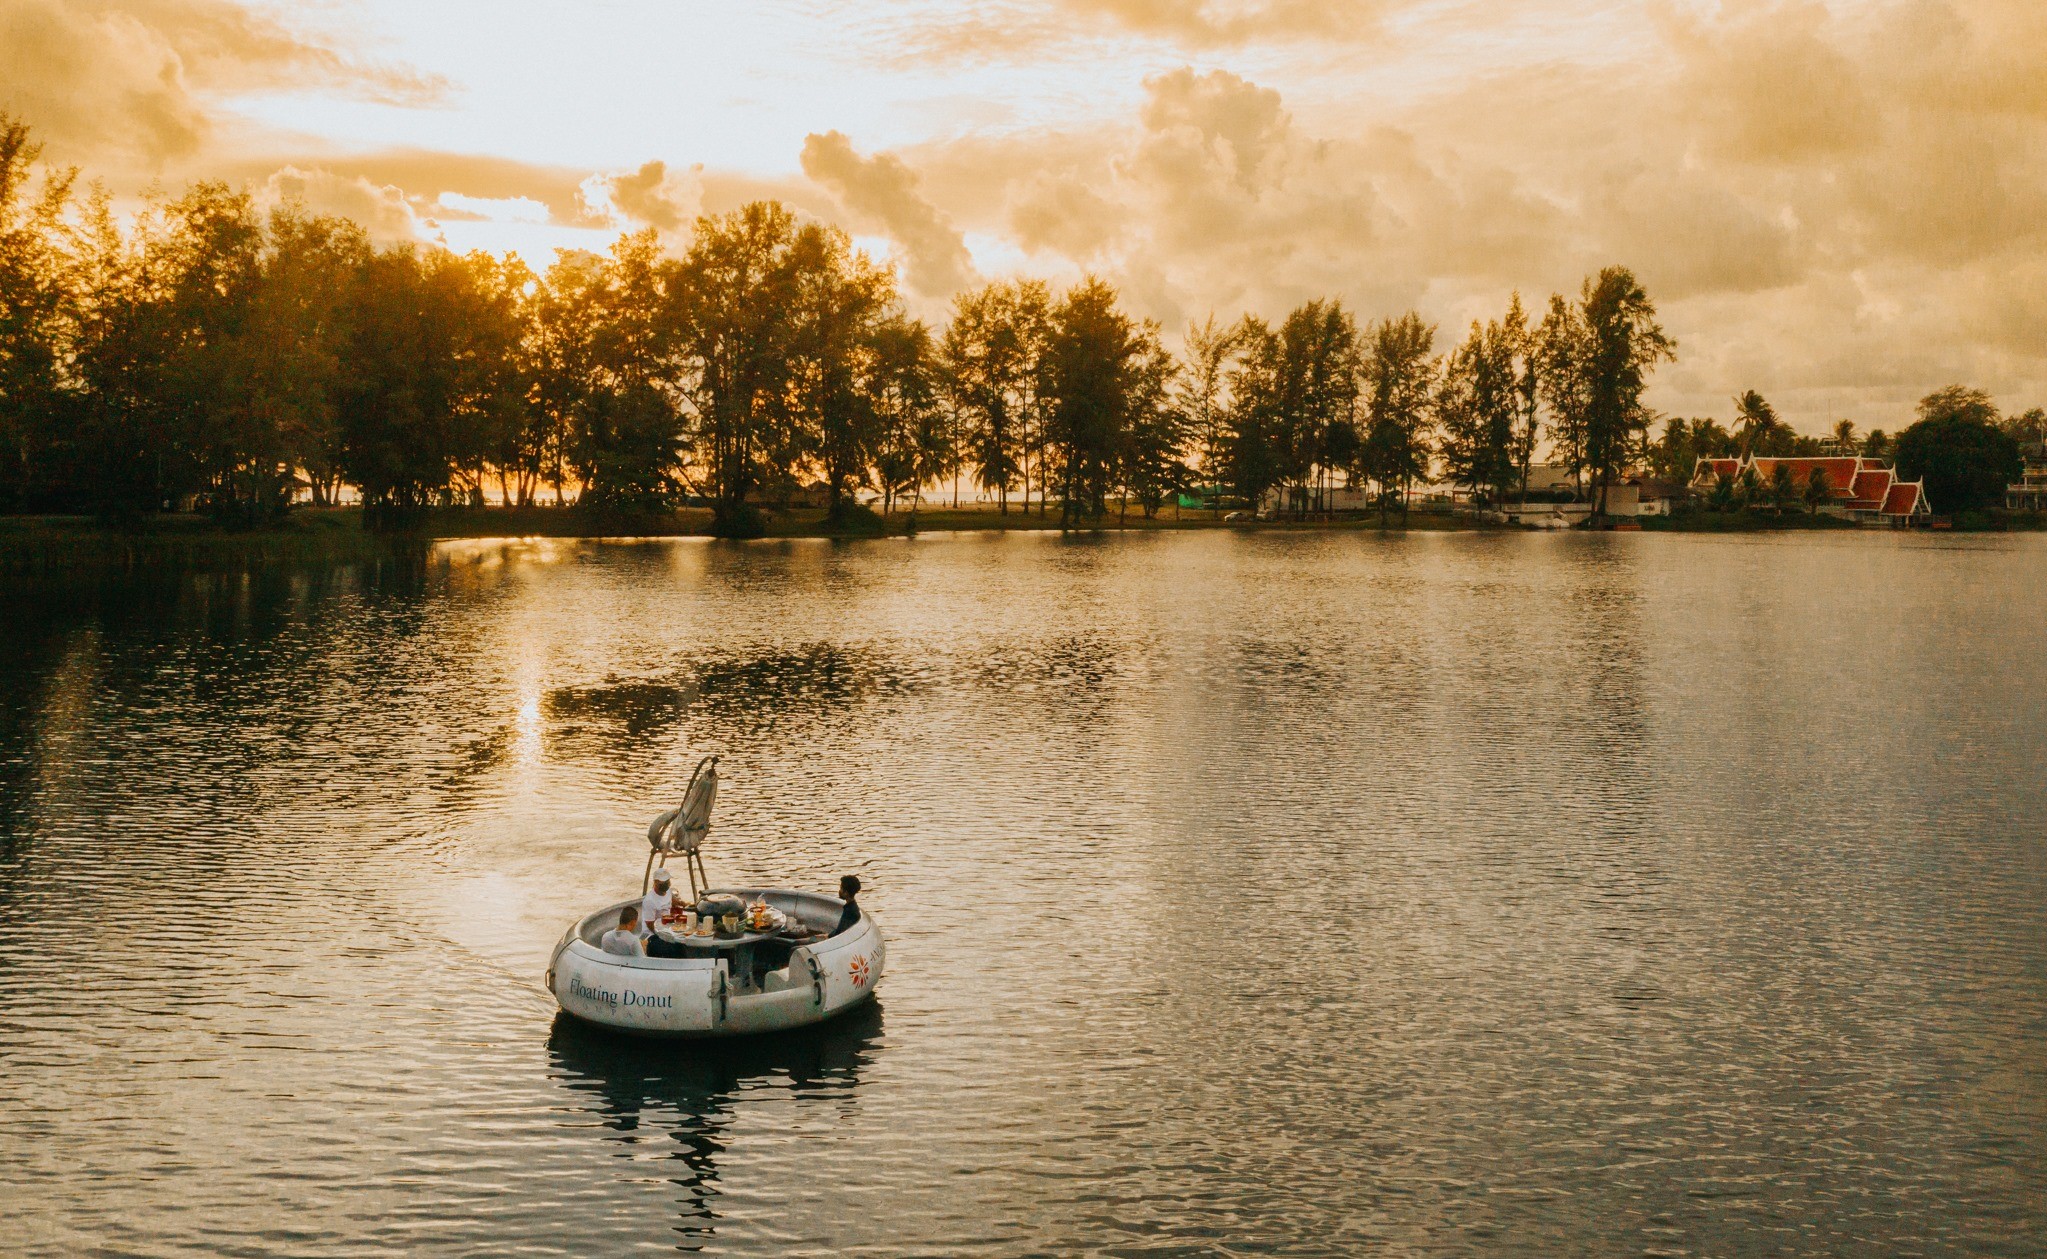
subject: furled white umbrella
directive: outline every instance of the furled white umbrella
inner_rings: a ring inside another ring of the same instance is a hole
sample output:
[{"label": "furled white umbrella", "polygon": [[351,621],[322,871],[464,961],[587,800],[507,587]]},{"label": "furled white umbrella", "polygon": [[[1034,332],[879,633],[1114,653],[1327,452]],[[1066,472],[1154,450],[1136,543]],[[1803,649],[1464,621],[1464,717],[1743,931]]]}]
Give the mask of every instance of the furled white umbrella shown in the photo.
[{"label": "furled white umbrella", "polygon": [[701,846],[709,831],[718,782],[716,755],[703,758],[694,772],[681,805],[658,816],[647,829],[651,850],[643,883],[644,892],[656,858],[680,855],[690,881],[692,899],[698,895],[700,886],[708,887],[708,878],[702,863]]}]

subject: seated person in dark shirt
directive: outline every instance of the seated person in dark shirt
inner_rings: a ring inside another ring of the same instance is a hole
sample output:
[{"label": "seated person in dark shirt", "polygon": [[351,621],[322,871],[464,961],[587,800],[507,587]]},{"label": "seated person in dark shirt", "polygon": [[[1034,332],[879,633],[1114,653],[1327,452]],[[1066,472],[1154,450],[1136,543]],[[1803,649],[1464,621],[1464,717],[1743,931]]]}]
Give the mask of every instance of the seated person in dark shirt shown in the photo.
[{"label": "seated person in dark shirt", "polygon": [[682,958],[689,955],[682,942],[663,930],[657,930],[648,936],[645,942],[645,952],[648,957],[659,958]]},{"label": "seated person in dark shirt", "polygon": [[860,921],[861,913],[855,899],[862,886],[860,879],[854,875],[846,875],[840,880],[839,897],[845,904],[840,919],[830,934],[835,936],[849,930]]}]

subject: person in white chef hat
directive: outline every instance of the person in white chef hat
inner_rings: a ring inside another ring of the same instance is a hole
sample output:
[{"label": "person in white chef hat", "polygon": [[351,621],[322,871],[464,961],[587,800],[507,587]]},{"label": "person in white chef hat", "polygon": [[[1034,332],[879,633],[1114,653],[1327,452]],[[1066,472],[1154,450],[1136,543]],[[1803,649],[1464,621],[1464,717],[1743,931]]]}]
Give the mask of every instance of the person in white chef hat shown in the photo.
[{"label": "person in white chef hat", "polygon": [[653,932],[675,908],[675,898],[669,873],[665,868],[654,870],[652,877],[652,891],[644,896],[640,907],[638,932],[643,938]]}]

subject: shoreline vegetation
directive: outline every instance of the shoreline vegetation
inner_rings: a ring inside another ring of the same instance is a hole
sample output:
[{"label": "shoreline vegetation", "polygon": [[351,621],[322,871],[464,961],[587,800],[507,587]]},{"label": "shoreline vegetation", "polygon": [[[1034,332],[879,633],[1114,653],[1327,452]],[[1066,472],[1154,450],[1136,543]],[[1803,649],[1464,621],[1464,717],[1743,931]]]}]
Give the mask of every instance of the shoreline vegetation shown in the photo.
[{"label": "shoreline vegetation", "polygon": [[[421,558],[440,542],[538,539],[719,538],[710,508],[688,508],[657,514],[607,514],[571,507],[444,508],[426,514],[416,529],[398,532],[365,527],[360,508],[305,509],[277,522],[253,528],[227,528],[195,516],[169,516],[118,529],[84,517],[0,517],[0,576],[38,576],[139,571],[154,569],[203,571]],[[992,504],[859,516],[836,524],[821,507],[764,512],[761,540],[823,539],[848,541],[973,532],[1077,532],[1062,524],[1058,510],[1002,513]],[[1305,519],[1225,520],[1220,512],[1166,509],[1152,517],[1107,515],[1090,533],[1226,530],[1257,532],[1473,532],[1518,533],[1557,532],[1481,521],[1466,513],[1418,508],[1384,522],[1373,512]],[[1823,515],[1738,512],[1698,511],[1626,522],[1647,533],[1890,532]],[[1958,523],[1965,532],[2047,530],[2047,518],[2035,513],[2007,513]]]},{"label": "shoreline vegetation", "polygon": [[[2005,416],[1984,392],[1952,385],[1921,400],[1918,421],[1894,436],[1838,422],[1827,439],[1796,433],[1754,389],[1735,396],[1733,421],[1662,415],[1644,402],[1652,373],[1678,355],[1647,291],[1627,266],[1608,266],[1531,309],[1513,292],[1499,315],[1447,336],[1415,310],[1361,319],[1336,298],[1311,298],[1278,318],[1252,311],[1169,331],[1092,273],[1059,292],[1043,279],[1000,278],[954,294],[942,321],[914,318],[891,267],[857,248],[848,233],[771,200],[697,218],[684,244],[648,230],[620,236],[606,255],[564,249],[541,270],[518,257],[402,243],[378,247],[359,224],[208,181],[128,213],[42,159],[27,125],[0,112],[0,565],[43,570],[370,555],[445,536],[876,536],[908,530],[1180,528],[1256,522],[1256,527],[1486,528],[1449,510],[1548,502],[1560,469],[1593,528],[1810,528],[1834,489],[1825,473],[1734,476],[1698,495],[1699,523],[1611,519],[1612,494],[1641,476],[1692,489],[1701,459],[1855,454],[1888,461],[1960,529],[2003,502],[2028,453],[2047,447],[2047,409]],[[969,485],[992,510],[941,509]]]}]

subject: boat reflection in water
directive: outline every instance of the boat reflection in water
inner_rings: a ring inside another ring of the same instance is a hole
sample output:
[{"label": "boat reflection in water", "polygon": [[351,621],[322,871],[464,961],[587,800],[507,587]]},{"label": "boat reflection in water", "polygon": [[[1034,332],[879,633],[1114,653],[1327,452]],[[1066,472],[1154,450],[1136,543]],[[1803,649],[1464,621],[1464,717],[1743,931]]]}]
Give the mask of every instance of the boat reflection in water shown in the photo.
[{"label": "boat reflection in water", "polygon": [[[746,1131],[748,1180],[757,1180],[769,1164],[788,1159],[792,1174],[815,1153],[805,1132],[811,1102],[836,1103],[814,1121],[819,1135],[843,1120],[843,1105],[855,1095],[863,1073],[882,1044],[883,1008],[876,998],[824,1023],[770,1035],[701,1041],[658,1041],[615,1034],[558,1012],[547,1040],[552,1076],[576,1097],[577,1107],[600,1120],[603,1140],[621,1145],[620,1154],[634,1160],[663,1157],[676,1163],[664,1178],[677,1189],[679,1248],[693,1251],[710,1242],[720,1221],[720,1164]],[[637,1179],[647,1170],[636,1166],[624,1173]],[[658,1142],[673,1143],[664,1153]]]}]

